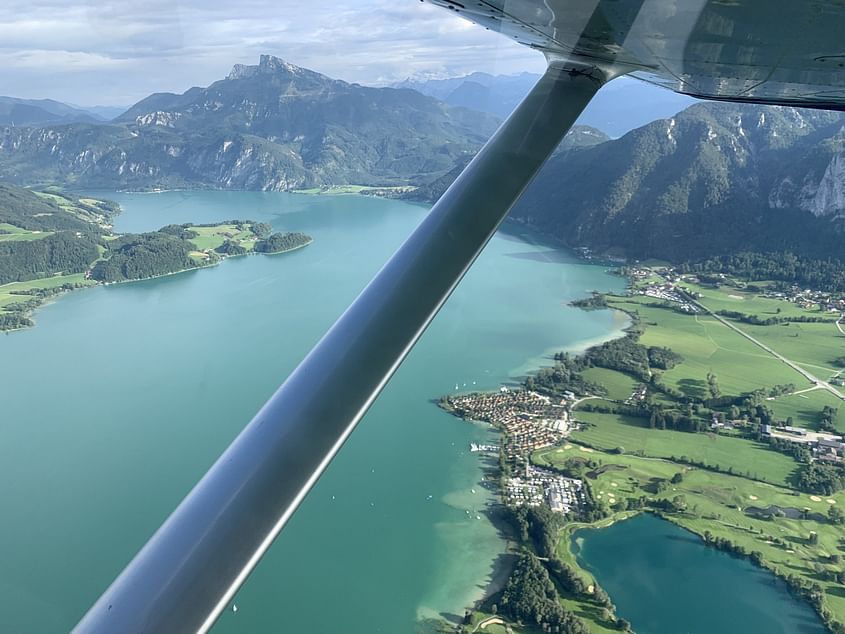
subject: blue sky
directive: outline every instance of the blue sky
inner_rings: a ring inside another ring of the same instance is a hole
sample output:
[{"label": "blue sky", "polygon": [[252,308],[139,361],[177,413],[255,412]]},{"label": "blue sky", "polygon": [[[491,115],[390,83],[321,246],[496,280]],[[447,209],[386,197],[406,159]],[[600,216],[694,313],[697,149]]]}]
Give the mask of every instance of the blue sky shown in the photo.
[{"label": "blue sky", "polygon": [[194,85],[206,85],[225,76],[234,63],[257,64],[259,54],[267,53],[344,80],[368,84],[383,84],[409,77],[454,76],[478,70],[494,73],[540,72],[544,66],[542,55],[462,20],[453,13],[417,0],[293,0],[139,0],[70,2],[63,0],[6,0],[0,4],[0,95],[34,98],[51,98],[83,105],[128,105],[156,91],[182,92]]}]

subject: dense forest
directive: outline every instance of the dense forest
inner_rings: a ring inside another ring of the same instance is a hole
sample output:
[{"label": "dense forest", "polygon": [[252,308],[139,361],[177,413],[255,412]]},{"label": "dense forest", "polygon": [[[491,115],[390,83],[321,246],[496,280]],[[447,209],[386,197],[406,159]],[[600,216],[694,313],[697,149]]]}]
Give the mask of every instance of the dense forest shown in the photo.
[{"label": "dense forest", "polygon": [[[6,184],[0,183],[0,223],[7,223],[32,231],[61,231],[66,230],[88,232],[97,232],[102,230],[95,223],[105,221],[120,210],[117,204],[110,201],[83,199],[67,194],[51,194],[49,198],[31,190]],[[76,213],[67,210],[71,206],[75,208]],[[65,203],[65,208],[58,203]]]},{"label": "dense forest", "polygon": [[838,292],[845,291],[845,262],[836,257],[818,258],[797,255],[791,252],[762,253],[758,252],[742,252],[731,255],[726,255],[712,258],[696,263],[689,263],[681,266],[682,272],[707,273],[722,273],[739,277],[748,280],[774,280],[829,292]]},{"label": "dense forest", "polygon": [[588,634],[589,630],[580,619],[560,605],[557,592],[548,572],[535,555],[526,552],[521,554],[507,582],[501,598],[501,610],[513,620],[531,623],[541,627],[545,631],[560,632],[566,634]]},{"label": "dense forest", "polygon": [[288,233],[276,233],[256,242],[254,249],[256,252],[269,254],[287,251],[303,246],[311,242],[312,238],[306,234],[298,232],[292,232]]},{"label": "dense forest", "polygon": [[111,282],[149,278],[187,269],[196,266],[189,254],[193,249],[191,243],[170,233],[160,231],[140,234],[127,234],[109,242],[108,246],[110,254],[107,259],[98,261],[91,271],[91,278],[103,282]]},{"label": "dense forest", "polygon": [[59,273],[70,274],[86,271],[99,254],[98,247],[100,236],[92,233],[79,233],[71,231],[63,231],[37,240],[20,240],[0,241],[0,284],[30,280],[54,275]]}]

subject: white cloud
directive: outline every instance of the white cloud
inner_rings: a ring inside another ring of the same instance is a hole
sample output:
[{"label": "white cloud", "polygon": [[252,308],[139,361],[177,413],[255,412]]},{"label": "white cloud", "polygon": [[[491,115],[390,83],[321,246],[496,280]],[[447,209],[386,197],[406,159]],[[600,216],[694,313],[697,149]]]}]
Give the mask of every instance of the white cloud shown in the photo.
[{"label": "white cloud", "polygon": [[254,0],[151,0],[65,3],[60,0],[10,1],[0,6],[0,94],[33,98],[46,97],[84,104],[130,104],[156,90],[181,92],[194,85],[205,85],[223,77],[234,63],[257,63],[258,55],[267,53],[344,80],[365,83],[385,83],[411,76],[451,76],[479,70],[496,73],[542,70],[542,56],[461,19],[449,12],[415,0],[310,0],[306,2]]}]

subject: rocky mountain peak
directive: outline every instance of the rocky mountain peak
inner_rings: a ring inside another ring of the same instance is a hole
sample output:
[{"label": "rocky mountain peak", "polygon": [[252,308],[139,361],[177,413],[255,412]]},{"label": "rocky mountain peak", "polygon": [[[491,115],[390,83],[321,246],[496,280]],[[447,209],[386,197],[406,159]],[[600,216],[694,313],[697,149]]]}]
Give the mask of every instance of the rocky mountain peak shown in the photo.
[{"label": "rocky mountain peak", "polygon": [[255,65],[235,64],[225,79],[230,80],[244,79],[263,74],[278,74],[299,75],[312,72],[287,62],[281,58],[266,54],[261,54],[259,60],[259,64]]}]

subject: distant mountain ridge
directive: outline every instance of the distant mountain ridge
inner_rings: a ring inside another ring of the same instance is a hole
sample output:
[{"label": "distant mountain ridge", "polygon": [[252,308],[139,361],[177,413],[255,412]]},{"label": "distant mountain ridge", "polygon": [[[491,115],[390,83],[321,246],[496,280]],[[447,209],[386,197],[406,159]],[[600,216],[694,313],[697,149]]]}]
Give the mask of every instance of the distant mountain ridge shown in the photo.
[{"label": "distant mountain ridge", "polygon": [[105,119],[88,110],[50,99],[26,99],[4,96],[0,96],[0,126],[34,126],[53,125],[82,122],[91,123],[103,122]]},{"label": "distant mountain ridge", "polygon": [[[601,89],[578,119],[578,124],[596,128],[615,138],[657,119],[671,117],[697,101],[692,98],[639,81],[623,77],[611,82]],[[452,105],[464,107],[506,118],[520,102],[538,80],[540,75],[528,73],[512,75],[493,75],[477,72],[461,77],[436,80],[406,80],[393,85],[397,87],[410,88],[442,100]]]},{"label": "distant mountain ridge", "polygon": [[194,87],[182,94],[156,93],[137,103],[109,125],[78,124],[35,128],[8,127],[0,131],[0,178],[19,183],[59,183],[74,186],[139,189],[189,187],[278,190],[351,184],[384,186],[434,178],[450,170],[462,157],[475,153],[498,125],[496,117],[449,106],[411,90],[365,87],[336,80],[264,54],[256,66],[236,65],[226,78],[204,88]]}]

